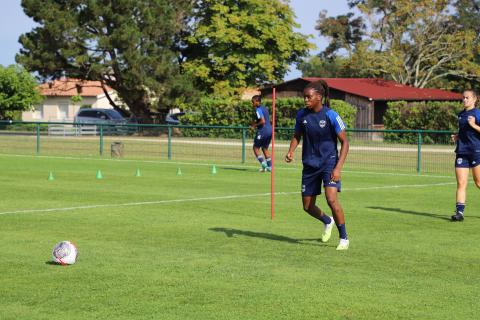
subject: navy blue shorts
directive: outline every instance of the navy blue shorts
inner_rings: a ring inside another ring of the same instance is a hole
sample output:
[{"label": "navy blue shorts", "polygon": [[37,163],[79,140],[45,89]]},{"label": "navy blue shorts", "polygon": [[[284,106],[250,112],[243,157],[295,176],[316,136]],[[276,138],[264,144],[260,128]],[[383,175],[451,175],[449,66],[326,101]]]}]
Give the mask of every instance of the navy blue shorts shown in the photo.
[{"label": "navy blue shorts", "polygon": [[474,154],[467,155],[457,154],[456,156],[455,163],[455,167],[458,168],[472,168],[477,166],[480,165],[480,153],[476,153]]},{"label": "navy blue shorts", "polygon": [[264,148],[268,149],[269,146],[271,141],[272,137],[271,133],[267,133],[257,132],[254,139],[253,146],[259,148]]},{"label": "navy blue shorts", "polygon": [[341,190],[341,181],[332,181],[330,178],[333,170],[336,164],[336,159],[335,161],[321,169],[304,166],[302,173],[302,187],[301,191],[303,196],[313,196],[321,194],[321,190],[322,182],[324,187],[336,187],[339,193]]}]

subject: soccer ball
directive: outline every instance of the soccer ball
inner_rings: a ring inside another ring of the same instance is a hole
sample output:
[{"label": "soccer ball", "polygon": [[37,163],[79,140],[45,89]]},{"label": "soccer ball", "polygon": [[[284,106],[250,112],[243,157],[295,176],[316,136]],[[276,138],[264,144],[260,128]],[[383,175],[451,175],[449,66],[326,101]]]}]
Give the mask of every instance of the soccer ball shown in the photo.
[{"label": "soccer ball", "polygon": [[54,262],[64,265],[70,265],[75,263],[77,258],[78,253],[77,249],[75,245],[69,241],[62,241],[58,243],[57,243],[53,249],[52,254],[52,258]]}]

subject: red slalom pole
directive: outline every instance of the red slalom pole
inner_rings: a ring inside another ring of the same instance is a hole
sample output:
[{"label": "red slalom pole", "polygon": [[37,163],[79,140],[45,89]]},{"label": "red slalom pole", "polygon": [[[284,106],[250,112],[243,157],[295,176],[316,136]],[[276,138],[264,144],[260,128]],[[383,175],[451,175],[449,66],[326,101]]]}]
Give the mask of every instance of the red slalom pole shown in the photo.
[{"label": "red slalom pole", "polygon": [[274,204],[275,196],[274,198],[275,193],[274,182],[275,174],[274,176],[275,171],[275,167],[274,163],[275,159],[275,115],[276,91],[275,87],[273,88],[272,99],[272,146],[271,161],[272,165],[271,170],[271,220],[274,220],[275,212],[275,208]]}]

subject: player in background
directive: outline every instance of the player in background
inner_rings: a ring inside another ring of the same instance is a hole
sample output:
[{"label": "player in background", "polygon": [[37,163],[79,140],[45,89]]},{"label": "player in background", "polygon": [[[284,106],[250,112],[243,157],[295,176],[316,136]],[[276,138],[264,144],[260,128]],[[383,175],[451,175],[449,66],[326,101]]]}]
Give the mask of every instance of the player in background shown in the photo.
[{"label": "player in background", "polygon": [[[258,160],[261,165],[260,172],[271,171],[271,157],[270,153],[268,149],[272,138],[272,127],[270,121],[268,109],[261,104],[261,96],[256,95],[253,96],[251,101],[253,106],[255,110],[255,120],[251,124],[251,128],[256,130],[255,136],[253,144],[253,151],[257,160]],[[259,152],[261,148],[263,155]]]},{"label": "player in background", "polygon": [[463,92],[463,99],[464,109],[458,115],[458,133],[452,136],[453,141],[456,142],[456,150],[455,171],[457,183],[456,198],[456,209],[455,213],[451,218],[452,221],[463,221],[466,199],[466,191],[468,183],[468,175],[471,168],[475,184],[480,188],[480,110],[475,107],[478,99],[476,93],[472,90],[467,90]]},{"label": "player in background", "polygon": [[[346,127],[340,116],[333,110],[329,108],[329,87],[325,81],[321,80],[307,85],[303,92],[306,108],[299,110],[296,117],[295,132],[292,138],[288,152],[285,158],[287,163],[293,160],[294,152],[303,136],[302,157],[303,166],[302,177],[302,196],[303,208],[308,214],[324,223],[324,227],[321,242],[329,241],[334,224],[338,227],[340,240],[336,250],[348,250],[349,242],[347,235],[343,210],[337,197],[337,192],[341,192],[341,171],[348,153],[349,145],[345,131]],[[324,187],[326,199],[333,215],[333,219],[316,206],[317,195],[321,194],[322,181]],[[341,143],[340,155],[337,149],[337,140]]]}]

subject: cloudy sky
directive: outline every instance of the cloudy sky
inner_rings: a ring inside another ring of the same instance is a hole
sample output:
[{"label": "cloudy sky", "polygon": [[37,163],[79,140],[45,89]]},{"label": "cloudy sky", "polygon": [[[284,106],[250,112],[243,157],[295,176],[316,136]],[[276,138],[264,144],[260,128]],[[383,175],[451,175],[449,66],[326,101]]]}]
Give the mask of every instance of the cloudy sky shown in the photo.
[{"label": "cloudy sky", "polygon": [[[0,63],[4,66],[15,63],[14,58],[20,47],[18,40],[20,34],[30,31],[34,25],[33,21],[24,14],[20,4],[21,0],[2,0],[2,9],[0,12]],[[348,11],[348,7],[345,0],[290,0],[290,3],[297,17],[297,22],[301,25],[300,32],[313,35],[312,41],[317,45],[317,50],[311,52],[312,54],[317,52],[326,46],[326,41],[318,36],[318,34],[314,28],[319,12],[324,9],[328,11],[330,15],[337,15]],[[285,80],[296,78],[302,74],[292,66],[291,71],[286,75]]]}]

